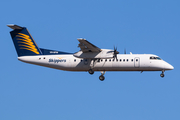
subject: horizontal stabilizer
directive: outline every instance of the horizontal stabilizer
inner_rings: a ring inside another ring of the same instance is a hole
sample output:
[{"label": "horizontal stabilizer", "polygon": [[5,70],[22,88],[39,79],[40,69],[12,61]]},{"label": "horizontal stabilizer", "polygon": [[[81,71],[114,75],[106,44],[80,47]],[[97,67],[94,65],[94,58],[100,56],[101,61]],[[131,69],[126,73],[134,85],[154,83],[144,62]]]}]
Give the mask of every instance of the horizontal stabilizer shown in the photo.
[{"label": "horizontal stabilizer", "polygon": [[10,25],[6,25],[9,27],[11,27],[9,28],[16,30],[14,29],[19,29],[20,30],[24,28],[17,25],[12,24],[8,24]]}]

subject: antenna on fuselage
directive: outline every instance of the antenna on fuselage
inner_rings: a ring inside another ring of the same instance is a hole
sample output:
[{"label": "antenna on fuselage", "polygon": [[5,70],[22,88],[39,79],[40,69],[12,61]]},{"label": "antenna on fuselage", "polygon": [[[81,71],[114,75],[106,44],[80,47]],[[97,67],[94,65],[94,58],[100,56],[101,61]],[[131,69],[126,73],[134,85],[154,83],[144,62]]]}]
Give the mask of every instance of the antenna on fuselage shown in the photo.
[{"label": "antenna on fuselage", "polygon": [[124,54],[126,54],[126,47],[124,50]]}]

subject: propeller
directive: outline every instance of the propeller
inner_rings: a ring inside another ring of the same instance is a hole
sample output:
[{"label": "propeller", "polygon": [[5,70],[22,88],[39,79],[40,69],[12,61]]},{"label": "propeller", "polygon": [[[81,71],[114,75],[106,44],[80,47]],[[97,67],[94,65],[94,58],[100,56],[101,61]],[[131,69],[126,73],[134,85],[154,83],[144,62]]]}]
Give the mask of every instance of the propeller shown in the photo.
[{"label": "propeller", "polygon": [[119,54],[118,50],[117,52],[117,46],[116,49],[114,45],[114,56],[112,57],[116,58],[116,62],[117,60],[117,54]]}]

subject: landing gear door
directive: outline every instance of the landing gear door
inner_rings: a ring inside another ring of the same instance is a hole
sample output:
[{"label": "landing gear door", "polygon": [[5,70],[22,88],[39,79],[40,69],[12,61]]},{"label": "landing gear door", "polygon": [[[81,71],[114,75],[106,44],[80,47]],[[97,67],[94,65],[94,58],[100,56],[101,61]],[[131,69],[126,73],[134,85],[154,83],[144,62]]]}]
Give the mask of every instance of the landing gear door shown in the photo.
[{"label": "landing gear door", "polygon": [[138,68],[139,66],[140,68],[140,58],[136,57],[135,59],[134,57],[134,67]]},{"label": "landing gear door", "polygon": [[84,65],[88,65],[89,61],[88,59],[84,59]]},{"label": "landing gear door", "polygon": [[84,63],[83,68],[89,68],[91,61],[90,59],[83,59],[83,65]]}]

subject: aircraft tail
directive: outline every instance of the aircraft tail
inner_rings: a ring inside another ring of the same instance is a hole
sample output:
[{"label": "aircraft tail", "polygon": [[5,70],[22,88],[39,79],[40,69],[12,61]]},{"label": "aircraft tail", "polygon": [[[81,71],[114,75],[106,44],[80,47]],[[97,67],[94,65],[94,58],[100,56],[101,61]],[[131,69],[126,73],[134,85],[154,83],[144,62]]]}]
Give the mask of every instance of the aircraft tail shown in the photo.
[{"label": "aircraft tail", "polygon": [[31,35],[27,29],[28,28],[17,26],[19,25],[6,25],[9,27],[13,29],[14,30],[10,32],[12,39],[18,55],[18,57],[23,56],[29,56],[38,55],[42,55],[42,52],[41,51],[35,42]]}]

